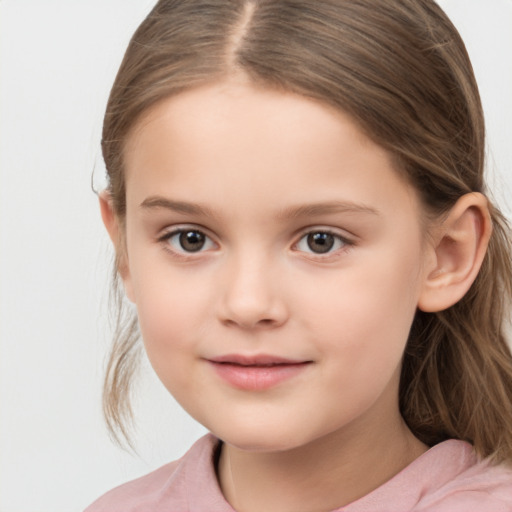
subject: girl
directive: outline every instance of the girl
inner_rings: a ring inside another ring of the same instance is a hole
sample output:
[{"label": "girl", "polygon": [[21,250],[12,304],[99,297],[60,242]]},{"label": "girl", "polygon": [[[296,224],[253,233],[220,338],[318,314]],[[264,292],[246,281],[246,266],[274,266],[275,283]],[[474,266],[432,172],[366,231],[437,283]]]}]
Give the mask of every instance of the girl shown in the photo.
[{"label": "girl", "polygon": [[512,358],[503,333],[511,292],[511,252],[507,222],[484,195],[484,124],[478,92],[467,53],[457,31],[433,0],[161,0],[133,36],[112,90],[105,117],[102,146],[111,185],[100,197],[103,220],[117,250],[116,267],[128,298],[136,305],[138,319],[119,324],[105,384],[105,413],[111,429],[123,435],[123,417],[129,412],[128,391],[137,353],[139,328],[148,357],[162,382],[188,412],[212,433],[198,441],[183,458],[109,492],[88,508],[86,512],[173,511],[512,511]]}]

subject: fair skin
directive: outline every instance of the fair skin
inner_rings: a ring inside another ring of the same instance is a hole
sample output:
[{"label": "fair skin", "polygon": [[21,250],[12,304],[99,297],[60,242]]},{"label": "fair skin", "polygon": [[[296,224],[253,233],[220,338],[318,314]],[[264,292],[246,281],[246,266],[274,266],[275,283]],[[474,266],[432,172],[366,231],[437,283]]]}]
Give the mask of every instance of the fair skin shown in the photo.
[{"label": "fair skin", "polygon": [[226,498],[237,511],[326,511],[348,504],[384,483],[427,449],[407,428],[398,410],[398,390],[401,360],[416,309],[437,310],[464,294],[476,274],[490,230],[483,197],[470,195],[433,235],[426,238],[423,212],[416,191],[398,175],[387,152],[370,140],[349,117],[313,100],[232,80],[191,90],[157,104],[145,114],[127,139],[125,156],[127,211],[122,229],[105,194],[101,205],[106,226],[122,254],[120,270],[128,297],[136,304],[144,343],[151,363],[162,382],[188,412],[224,442],[218,469],[219,482]]}]

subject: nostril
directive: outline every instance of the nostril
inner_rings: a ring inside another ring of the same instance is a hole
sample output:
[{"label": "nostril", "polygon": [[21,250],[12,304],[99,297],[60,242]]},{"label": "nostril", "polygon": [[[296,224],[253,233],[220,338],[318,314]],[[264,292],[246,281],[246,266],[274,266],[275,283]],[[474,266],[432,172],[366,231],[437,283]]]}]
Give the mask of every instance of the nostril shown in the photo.
[{"label": "nostril", "polygon": [[241,318],[237,319],[229,318],[225,318],[223,321],[224,325],[228,326],[239,327],[246,329],[270,328],[278,326],[280,322],[279,323],[278,319],[266,318],[260,319],[254,322],[249,319],[243,319]]}]

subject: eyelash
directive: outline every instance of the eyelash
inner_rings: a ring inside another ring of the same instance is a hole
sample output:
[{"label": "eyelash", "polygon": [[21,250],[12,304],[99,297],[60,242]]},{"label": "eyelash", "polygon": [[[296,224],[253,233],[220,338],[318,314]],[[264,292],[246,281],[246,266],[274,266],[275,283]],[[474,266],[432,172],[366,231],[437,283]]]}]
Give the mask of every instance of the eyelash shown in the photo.
[{"label": "eyelash", "polygon": [[[158,242],[162,243],[165,250],[169,252],[174,256],[178,258],[187,259],[194,258],[196,254],[204,252],[203,246],[196,251],[187,251],[181,246],[181,248],[176,247],[172,247],[171,242],[174,237],[177,237],[187,233],[193,233],[198,234],[204,237],[205,243],[213,246],[217,245],[212,240],[203,230],[191,226],[189,227],[184,227],[175,229],[165,233],[160,237],[158,238]],[[177,242],[180,246],[181,242],[178,238]]]},{"label": "eyelash", "polygon": [[[325,259],[331,257],[347,250],[356,244],[340,234],[328,229],[314,228],[302,233],[298,241],[292,245],[292,250],[308,254],[308,258],[321,259]],[[204,237],[205,245],[209,245],[206,250],[217,245],[203,230],[190,226],[175,229],[164,234],[158,238],[158,242],[162,243],[165,249],[177,258],[188,259],[195,258],[195,254],[199,254],[205,252],[204,245],[195,251],[187,251],[182,244],[182,240],[177,239],[177,243],[182,247],[172,247],[171,240],[176,237],[180,237],[187,233],[194,233],[200,237]],[[309,245],[308,237],[313,235],[320,235],[334,237],[333,245],[324,252],[317,252],[304,250],[298,248],[301,243],[305,243]],[[333,252],[332,247],[336,247]]]},{"label": "eyelash", "polygon": [[303,241],[308,245],[308,237],[312,235],[326,235],[334,238],[333,246],[339,245],[333,251],[331,245],[325,253],[319,252],[301,250],[306,254],[308,254],[308,258],[321,259],[326,259],[330,257],[339,256],[341,253],[346,251],[350,248],[355,245],[355,242],[330,229],[315,228],[311,228],[304,232],[303,232],[299,240],[292,247],[297,248]]}]

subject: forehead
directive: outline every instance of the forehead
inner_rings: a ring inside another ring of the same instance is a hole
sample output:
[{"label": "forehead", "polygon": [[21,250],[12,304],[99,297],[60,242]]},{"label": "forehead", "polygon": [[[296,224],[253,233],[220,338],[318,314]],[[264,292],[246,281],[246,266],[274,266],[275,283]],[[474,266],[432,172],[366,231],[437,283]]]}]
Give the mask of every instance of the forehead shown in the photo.
[{"label": "forehead", "polygon": [[[143,201],[146,196],[167,194],[180,199],[193,197],[196,201],[221,203],[225,207],[226,194],[230,194],[230,206],[239,208],[281,206],[308,201],[341,200],[370,203],[369,208],[380,209],[386,202],[390,207],[399,202],[415,200],[414,190],[406,184],[395,169],[389,153],[369,139],[349,116],[319,102],[291,93],[259,88],[248,84],[227,82],[194,89],[160,102],[145,114],[128,137],[125,152],[126,179],[128,200]],[[253,198],[261,200],[253,205]]]}]

